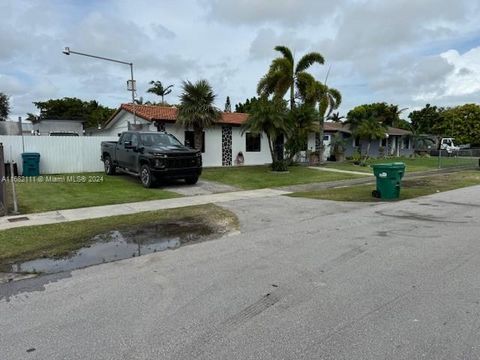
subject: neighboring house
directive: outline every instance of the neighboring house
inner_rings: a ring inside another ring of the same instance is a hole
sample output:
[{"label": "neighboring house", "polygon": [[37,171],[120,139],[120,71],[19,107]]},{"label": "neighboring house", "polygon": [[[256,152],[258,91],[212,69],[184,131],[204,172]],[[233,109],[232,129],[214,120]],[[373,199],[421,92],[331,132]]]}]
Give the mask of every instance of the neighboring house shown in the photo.
[{"label": "neighboring house", "polygon": [[[387,133],[385,138],[380,140],[372,140],[370,148],[369,155],[373,157],[386,156],[408,156],[414,154],[412,132],[398,128],[388,127]],[[340,133],[346,142],[346,149],[345,156],[352,156],[356,149],[362,154],[366,152],[368,141],[353,137],[350,129],[348,125],[342,123],[324,122],[324,137],[323,141],[325,146],[324,159],[328,159],[332,153],[330,146],[331,141],[336,133]],[[309,151],[318,150],[320,142],[317,134],[312,134],[309,136],[308,147]]]},{"label": "neighboring house", "polygon": [[32,128],[34,135],[49,136],[84,136],[84,125],[85,121],[81,120],[68,120],[46,119],[42,119],[33,124]]},{"label": "neighboring house", "polygon": [[[222,112],[220,120],[212,127],[204,130],[204,137],[203,162],[204,166],[230,166],[235,164],[239,154],[243,155],[243,164],[248,165],[257,165],[270,163],[271,159],[266,137],[242,131],[241,126],[249,116],[243,113],[236,113]],[[122,104],[101,130],[87,130],[85,134],[95,136],[114,136],[124,131],[135,129],[149,131],[166,131],[174,135],[180,141],[188,146],[193,147],[193,129],[187,129],[175,124],[178,108],[152,105],[140,105]],[[135,110],[135,124],[133,114]]]},{"label": "neighboring house", "polygon": [[[247,132],[243,133],[241,125],[247,120],[249,114],[222,112],[220,120],[212,127],[204,130],[204,139],[203,160],[204,166],[230,166],[236,164],[236,160],[240,158],[239,154],[243,154],[243,165],[258,165],[271,163],[271,157],[266,137]],[[86,135],[97,136],[115,136],[124,131],[133,130],[156,131],[166,131],[177,137],[179,141],[193,148],[193,129],[186,129],[176,124],[177,108],[153,105],[140,105],[122,104],[107,122],[103,129],[86,129]],[[352,156],[355,146],[361,146],[365,151],[367,143],[353,138],[348,126],[338,123],[326,122],[324,138],[325,152],[325,159],[329,158],[331,150],[329,145],[333,135],[337,132],[341,132],[347,141],[346,156]],[[400,129],[390,128],[388,132],[389,136],[387,141],[389,150],[392,155],[408,155],[412,153],[410,140],[409,132]],[[318,150],[320,142],[318,134],[311,133],[308,140],[308,150]],[[375,156],[380,155],[378,150],[383,141],[372,141],[370,155]]]}]

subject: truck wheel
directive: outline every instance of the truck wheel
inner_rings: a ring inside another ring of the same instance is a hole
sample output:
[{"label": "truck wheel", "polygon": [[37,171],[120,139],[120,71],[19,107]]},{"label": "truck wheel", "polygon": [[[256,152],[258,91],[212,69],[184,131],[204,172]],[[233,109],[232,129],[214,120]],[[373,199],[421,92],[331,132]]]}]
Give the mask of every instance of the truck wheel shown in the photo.
[{"label": "truck wheel", "polygon": [[112,161],[110,157],[108,156],[107,155],[104,159],[104,164],[105,174],[108,175],[115,175],[116,169],[116,167],[114,166]]},{"label": "truck wheel", "polygon": [[140,171],[140,179],[142,183],[142,184],[145,188],[149,188],[153,187],[155,183],[155,179],[151,172],[150,167],[145,164],[141,166]]},{"label": "truck wheel", "polygon": [[198,176],[193,176],[185,178],[185,180],[186,184],[193,185],[197,183],[199,178]]}]

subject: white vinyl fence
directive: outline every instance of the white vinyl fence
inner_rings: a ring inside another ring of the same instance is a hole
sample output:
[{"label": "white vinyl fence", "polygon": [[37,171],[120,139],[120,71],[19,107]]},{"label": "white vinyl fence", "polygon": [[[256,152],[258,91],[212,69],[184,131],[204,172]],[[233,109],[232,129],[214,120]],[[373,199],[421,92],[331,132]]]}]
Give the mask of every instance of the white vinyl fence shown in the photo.
[{"label": "white vinyl fence", "polygon": [[5,162],[10,161],[11,157],[17,163],[19,174],[22,174],[22,152],[35,152],[40,154],[40,174],[47,174],[72,173],[103,171],[103,164],[100,160],[101,152],[101,141],[117,141],[119,137],[95,137],[81,136],[77,137],[69,136],[24,136],[24,151],[22,144],[22,136],[0,136],[0,143],[3,143],[4,149],[4,156]]}]

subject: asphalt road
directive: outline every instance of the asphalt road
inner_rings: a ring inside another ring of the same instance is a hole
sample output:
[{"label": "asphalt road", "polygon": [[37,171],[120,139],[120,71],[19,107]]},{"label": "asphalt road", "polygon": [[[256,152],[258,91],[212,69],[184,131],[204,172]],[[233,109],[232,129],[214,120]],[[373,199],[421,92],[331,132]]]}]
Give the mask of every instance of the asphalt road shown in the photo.
[{"label": "asphalt road", "polygon": [[34,359],[250,359],[480,359],[480,186],[408,201],[378,205],[348,204],[283,197],[237,201],[222,205],[235,211],[243,222],[241,234],[165,252],[93,267],[32,282],[26,281],[0,286],[0,360]]}]

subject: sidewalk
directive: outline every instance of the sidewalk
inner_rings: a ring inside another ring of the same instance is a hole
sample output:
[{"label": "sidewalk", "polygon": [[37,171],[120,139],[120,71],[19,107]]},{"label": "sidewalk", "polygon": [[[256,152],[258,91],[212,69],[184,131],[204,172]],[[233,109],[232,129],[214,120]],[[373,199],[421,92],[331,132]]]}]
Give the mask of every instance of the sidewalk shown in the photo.
[{"label": "sidewalk", "polygon": [[341,173],[350,174],[368,176],[374,176],[374,174],[370,172],[364,172],[345,170],[337,169],[333,168],[319,167],[310,166],[309,168],[314,170],[330,172]]},{"label": "sidewalk", "polygon": [[[212,203],[219,203],[254,198],[271,197],[285,195],[294,192],[313,191],[339,187],[352,186],[366,184],[374,184],[376,180],[370,176],[365,176],[361,178],[317,183],[312,183],[284,186],[273,189],[267,188],[263,189],[240,191],[201,195],[190,196],[179,198],[128,203],[73,209],[61,210],[39,213],[0,217],[0,231],[8,229],[29,226],[49,224],[91,219],[112,216],[133,214],[141,212],[168,209]],[[459,169],[443,169],[441,170],[435,170],[405,174],[406,179],[426,177],[426,176],[446,174],[457,171]]]},{"label": "sidewalk", "polygon": [[0,230],[28,226],[40,225],[82,220],[92,219],[111,216],[125,215],[142,212],[159,210],[206,204],[211,203],[218,203],[255,198],[278,196],[288,194],[288,191],[271,189],[265,189],[242,191],[194,196],[162,200],[157,200],[138,202],[119,204],[73,209],[53,211],[40,213],[25,214],[14,216],[8,216],[0,218]]}]

